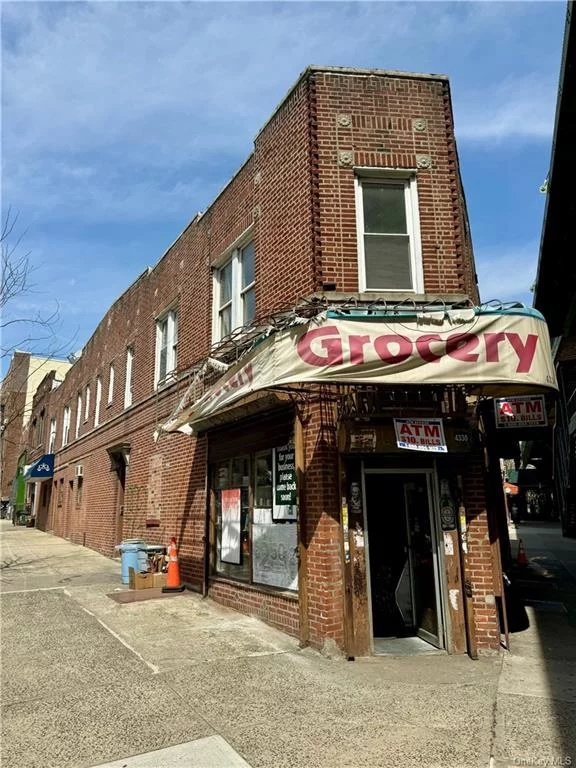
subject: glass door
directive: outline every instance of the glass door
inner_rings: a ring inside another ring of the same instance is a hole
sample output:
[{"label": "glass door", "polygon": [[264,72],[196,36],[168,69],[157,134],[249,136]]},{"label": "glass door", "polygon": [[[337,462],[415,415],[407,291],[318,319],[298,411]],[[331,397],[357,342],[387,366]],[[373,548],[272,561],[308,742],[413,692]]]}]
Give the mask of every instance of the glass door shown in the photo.
[{"label": "glass door", "polygon": [[438,565],[437,539],[434,523],[430,477],[429,473],[413,476],[407,476],[404,482],[404,491],[411,593],[413,625],[418,636],[437,647],[444,647],[441,617],[440,592]]}]

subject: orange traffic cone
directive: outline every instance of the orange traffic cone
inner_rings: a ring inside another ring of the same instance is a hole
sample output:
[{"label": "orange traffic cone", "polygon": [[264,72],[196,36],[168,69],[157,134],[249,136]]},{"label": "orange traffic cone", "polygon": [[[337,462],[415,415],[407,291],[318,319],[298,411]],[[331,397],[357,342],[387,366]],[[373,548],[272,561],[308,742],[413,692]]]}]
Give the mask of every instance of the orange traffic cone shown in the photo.
[{"label": "orange traffic cone", "polygon": [[518,566],[527,566],[529,563],[525,550],[522,539],[519,539],[519,544],[518,548],[517,561],[516,561]]},{"label": "orange traffic cone", "polygon": [[178,557],[175,537],[172,537],[170,544],[167,551],[168,559],[168,565],[166,586],[162,587],[162,592],[182,592],[185,588],[181,581],[179,567]]}]

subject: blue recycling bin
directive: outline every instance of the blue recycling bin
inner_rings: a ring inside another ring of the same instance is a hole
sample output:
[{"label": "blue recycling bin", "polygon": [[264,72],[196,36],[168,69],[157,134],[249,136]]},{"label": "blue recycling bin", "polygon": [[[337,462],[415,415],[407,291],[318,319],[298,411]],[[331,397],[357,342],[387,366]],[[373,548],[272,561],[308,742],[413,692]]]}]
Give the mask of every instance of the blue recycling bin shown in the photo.
[{"label": "blue recycling bin", "polygon": [[147,570],[148,566],[147,542],[137,539],[123,540],[117,547],[121,554],[121,578],[123,584],[129,584],[129,568],[133,568],[137,572],[143,572]]}]

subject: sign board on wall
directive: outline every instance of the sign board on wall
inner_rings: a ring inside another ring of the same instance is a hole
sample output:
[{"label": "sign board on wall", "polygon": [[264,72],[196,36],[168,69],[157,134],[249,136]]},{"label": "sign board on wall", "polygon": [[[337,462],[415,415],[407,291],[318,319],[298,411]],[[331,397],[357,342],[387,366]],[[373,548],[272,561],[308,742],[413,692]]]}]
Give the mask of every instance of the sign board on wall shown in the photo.
[{"label": "sign board on wall", "polygon": [[273,475],[274,497],[273,520],[297,520],[297,490],[295,456],[295,449],[293,445],[287,445],[273,449]]},{"label": "sign board on wall", "polygon": [[547,426],[547,417],[545,405],[545,399],[543,395],[534,395],[530,396],[514,396],[506,398],[499,398],[494,400],[496,427],[500,429],[512,428],[539,427]]},{"label": "sign board on wall", "polygon": [[252,528],[253,548],[252,565],[254,582],[296,591],[298,586],[297,527],[295,522],[278,523],[273,522],[270,509],[254,509],[254,522]]},{"label": "sign board on wall", "polygon": [[438,452],[447,453],[447,447],[444,432],[442,419],[394,419],[394,425],[398,447],[413,450],[431,452]]},{"label": "sign board on wall", "polygon": [[241,560],[241,488],[234,489],[221,490],[221,512],[222,526],[221,549],[220,559],[223,562],[235,564],[240,564]]}]

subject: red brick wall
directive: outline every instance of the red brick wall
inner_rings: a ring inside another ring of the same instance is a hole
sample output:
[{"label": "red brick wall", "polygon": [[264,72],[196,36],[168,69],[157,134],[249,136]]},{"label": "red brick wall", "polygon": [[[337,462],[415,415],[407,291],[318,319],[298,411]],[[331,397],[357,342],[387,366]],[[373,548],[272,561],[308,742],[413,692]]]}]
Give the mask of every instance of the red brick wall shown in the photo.
[{"label": "red brick wall", "polygon": [[[154,391],[155,318],[169,306],[178,306],[178,372],[184,372],[208,353],[211,343],[212,268],[243,232],[252,227],[256,256],[256,314],[263,316],[321,288],[323,282],[334,281],[340,291],[356,292],[358,288],[353,167],[339,165],[339,151],[352,151],[354,165],[415,168],[417,153],[431,156],[432,168],[417,172],[426,288],[432,294],[475,293],[471,254],[467,248],[465,219],[454,146],[447,84],[442,80],[310,72],[299,81],[256,138],[252,154],[204,214],[194,219],[153,269],[145,271],[109,309],[61,386],[50,395],[46,416],[46,436],[52,414],[58,421],[55,481],[64,479],[65,499],[72,479],[74,503],[58,505],[59,494],[53,491],[48,523],[56,533],[112,556],[116,542],[117,481],[106,449],[121,442],[131,445],[124,500],[123,538],[145,537],[151,542],[165,543],[172,534],[178,538],[183,577],[198,587],[203,573],[206,466],[206,442],[176,434],[153,440],[153,433],[172,411],[189,380],[185,379],[159,392]],[[307,517],[304,526],[309,562],[309,617],[311,641],[319,645],[327,636],[343,643],[342,583],[335,438],[314,410],[305,435],[307,472]],[[215,599],[244,608],[291,632],[299,630],[297,600],[218,582],[210,590]],[[134,347],[132,408],[124,409],[126,346]],[[79,440],[75,440],[77,392],[82,392],[84,410],[87,383],[92,391],[89,418],[82,416]],[[60,450],[64,404],[71,406],[70,444]],[[75,466],[80,463],[84,466],[83,504],[76,504]],[[93,427],[97,375],[103,380],[99,429]],[[114,403],[107,405],[109,363],[115,363]],[[340,113],[351,114],[351,127],[339,126],[337,119]],[[427,130],[415,133],[412,120],[424,117]],[[159,525],[146,527],[149,517],[158,518]]]},{"label": "red brick wall", "polygon": [[[339,291],[358,292],[358,266],[354,183],[355,167],[417,169],[417,156],[423,155],[431,158],[431,168],[418,170],[417,177],[425,291],[432,294],[467,294],[477,301],[473,261],[465,224],[465,212],[456,156],[448,84],[440,80],[358,75],[354,76],[332,73],[316,73],[315,78],[315,107],[317,115],[318,171],[320,182],[320,220],[323,281],[335,282]],[[343,152],[352,153],[352,161],[344,165],[339,159]],[[414,120],[425,120],[425,131],[414,130]],[[351,118],[350,125],[342,125],[337,118],[344,115]]]},{"label": "red brick wall", "polygon": [[209,591],[209,596],[218,602],[229,607],[257,617],[291,635],[298,637],[300,633],[298,600],[296,596],[289,596],[271,591],[262,590],[254,586],[217,580],[212,582]]},{"label": "red brick wall", "polygon": [[500,640],[498,616],[494,596],[494,579],[490,535],[486,505],[485,479],[482,453],[470,455],[463,481],[467,524],[467,538],[469,552],[467,556],[468,573],[472,586],[474,616],[477,644],[480,649],[498,649]]}]

